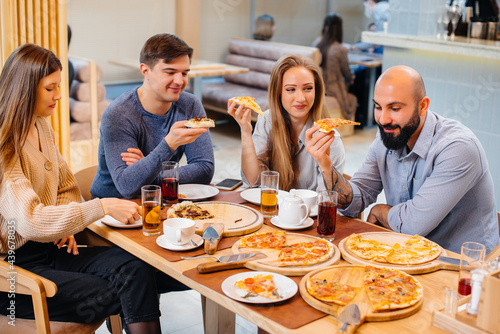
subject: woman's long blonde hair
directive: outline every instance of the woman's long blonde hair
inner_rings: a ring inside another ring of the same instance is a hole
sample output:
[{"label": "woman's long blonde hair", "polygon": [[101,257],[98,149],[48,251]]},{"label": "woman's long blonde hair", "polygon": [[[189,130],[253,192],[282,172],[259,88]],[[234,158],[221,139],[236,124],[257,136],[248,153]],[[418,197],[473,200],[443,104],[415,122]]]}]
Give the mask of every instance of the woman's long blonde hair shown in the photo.
[{"label": "woman's long blonde hair", "polygon": [[33,123],[37,91],[40,80],[58,70],[62,70],[62,66],[60,61],[51,51],[34,44],[29,43],[20,46],[12,52],[6,61],[0,76],[0,182],[3,175],[3,171],[7,170],[10,164],[19,156],[23,146],[27,139],[31,124]]},{"label": "woman's long blonde hair", "polygon": [[289,124],[290,122],[288,113],[284,108],[282,104],[282,97],[283,77],[286,71],[295,67],[303,67],[307,69],[312,73],[314,78],[315,96],[314,104],[309,112],[313,116],[313,120],[321,119],[326,113],[326,106],[324,101],[325,91],[323,80],[319,67],[311,59],[298,55],[288,55],[279,59],[272,69],[268,93],[269,104],[272,120],[272,129],[268,142],[268,149],[270,158],[269,169],[280,172],[280,189],[285,190],[291,189],[295,178],[293,170],[293,156],[294,146],[292,142]]}]

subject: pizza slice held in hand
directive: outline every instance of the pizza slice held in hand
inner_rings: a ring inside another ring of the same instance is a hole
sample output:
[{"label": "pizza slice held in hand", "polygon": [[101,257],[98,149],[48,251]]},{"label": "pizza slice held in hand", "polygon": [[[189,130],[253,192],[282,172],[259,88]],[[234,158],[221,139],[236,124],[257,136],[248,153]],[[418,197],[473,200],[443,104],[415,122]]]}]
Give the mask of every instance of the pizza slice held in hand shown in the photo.
[{"label": "pizza slice held in hand", "polygon": [[199,117],[197,116],[185,122],[184,126],[191,128],[206,128],[215,127],[215,121],[211,119],[204,116]]},{"label": "pizza slice held in hand", "polygon": [[348,125],[361,125],[359,124],[361,123],[348,120],[336,118],[324,118],[326,119],[321,119],[314,122],[314,125],[320,125],[321,127],[319,130],[320,132],[329,133],[338,127]]},{"label": "pizza slice held in hand", "polygon": [[245,107],[250,109],[254,111],[261,116],[264,116],[260,106],[255,102],[255,98],[247,96],[242,96],[244,97],[234,97],[228,100],[231,102],[235,102],[239,105],[244,105]]}]

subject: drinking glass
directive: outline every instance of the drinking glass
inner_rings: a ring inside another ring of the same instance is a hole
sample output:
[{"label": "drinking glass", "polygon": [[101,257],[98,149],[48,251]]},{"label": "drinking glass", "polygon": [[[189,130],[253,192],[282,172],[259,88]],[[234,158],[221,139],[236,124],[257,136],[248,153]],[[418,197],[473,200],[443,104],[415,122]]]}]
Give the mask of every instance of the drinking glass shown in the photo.
[{"label": "drinking glass", "polygon": [[156,185],[146,185],[141,188],[142,217],[143,223],[143,234],[146,236],[155,236],[160,234],[161,230],[160,226],[161,196],[161,188]]},{"label": "drinking glass", "polygon": [[486,250],[484,245],[480,243],[474,242],[466,242],[462,244],[461,250],[460,267],[459,278],[458,291],[459,295],[463,297],[469,295],[471,292],[471,269],[482,268],[482,262],[484,259]]},{"label": "drinking glass", "polygon": [[319,192],[318,197],[318,211],[317,228],[317,232],[318,236],[325,239],[332,242],[335,238],[336,218],[337,207],[338,202],[338,193],[332,190],[324,190]]},{"label": "drinking glass", "polygon": [[178,195],[179,173],[179,166],[178,162],[174,161],[164,161],[162,164],[162,192],[163,204],[172,203],[178,200]]},{"label": "drinking glass", "polygon": [[261,174],[261,211],[265,217],[272,217],[277,215],[278,205],[278,200],[277,198],[279,182],[279,172],[273,171],[263,171]]}]

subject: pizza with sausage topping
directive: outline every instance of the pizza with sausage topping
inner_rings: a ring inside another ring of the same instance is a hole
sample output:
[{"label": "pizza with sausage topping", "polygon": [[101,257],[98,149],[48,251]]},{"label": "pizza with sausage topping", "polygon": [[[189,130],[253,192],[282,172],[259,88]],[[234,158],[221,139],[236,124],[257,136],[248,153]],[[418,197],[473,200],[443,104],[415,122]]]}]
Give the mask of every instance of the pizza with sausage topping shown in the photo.
[{"label": "pizza with sausage topping", "polygon": [[200,220],[213,219],[214,215],[207,210],[202,208],[190,201],[183,201],[185,202],[178,203],[171,206],[167,211],[167,218],[186,218],[194,220]]}]

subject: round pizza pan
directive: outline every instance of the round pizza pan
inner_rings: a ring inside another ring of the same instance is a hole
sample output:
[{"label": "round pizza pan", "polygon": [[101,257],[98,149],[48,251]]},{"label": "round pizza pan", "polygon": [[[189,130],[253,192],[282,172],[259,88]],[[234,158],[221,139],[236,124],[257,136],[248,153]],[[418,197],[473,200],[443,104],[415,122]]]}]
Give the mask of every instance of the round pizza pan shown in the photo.
[{"label": "round pizza pan", "polygon": [[[281,250],[273,249],[247,248],[239,248],[240,240],[238,240],[232,247],[232,251],[234,254],[250,252],[259,252],[263,253],[268,257],[262,259],[245,263],[245,266],[249,269],[261,271],[268,271],[288,276],[303,276],[311,271],[337,264],[340,260],[340,251],[336,245],[332,244],[334,251],[332,257],[324,262],[306,266],[284,266],[282,267],[278,266],[278,256]],[[311,242],[320,239],[319,237],[296,233],[290,233],[286,232],[287,244],[291,244],[301,242]]]},{"label": "round pizza pan", "polygon": [[[443,268],[443,263],[435,260],[424,263],[412,265],[405,265],[376,262],[377,261],[363,259],[352,252],[346,247],[345,243],[348,237],[346,237],[340,241],[338,246],[342,254],[343,259],[351,264],[362,265],[370,265],[378,267],[382,267],[400,270],[409,274],[422,274],[436,271]],[[411,235],[393,232],[365,232],[363,233],[359,233],[361,236],[383,242],[393,246],[396,242],[402,244],[408,239],[412,237]],[[438,245],[441,251],[440,255],[446,255],[446,251],[442,247]]]},{"label": "round pizza pan", "polygon": [[[348,265],[339,265],[320,269],[310,272],[303,277],[299,284],[299,290],[302,297],[309,305],[321,311],[336,317],[344,310],[345,306],[341,306],[334,303],[330,303],[318,300],[309,293],[306,287],[306,283],[309,278],[319,275],[331,278],[333,281],[354,286],[360,286],[362,279],[361,271],[364,271],[364,266]],[[365,313],[364,321],[385,321],[401,319],[409,316],[417,312],[422,307],[423,301],[423,295],[418,302],[413,305],[406,308],[385,311],[375,312],[372,308],[366,293],[358,293],[351,302],[358,305],[362,313]]]},{"label": "round pizza pan", "polygon": [[196,233],[201,235],[203,232],[203,225],[206,223],[224,223],[224,229],[222,237],[239,236],[251,233],[261,228],[264,221],[263,215],[258,211],[250,207],[241,204],[225,202],[199,202],[195,204],[215,215],[213,219],[195,220],[196,226]]}]

